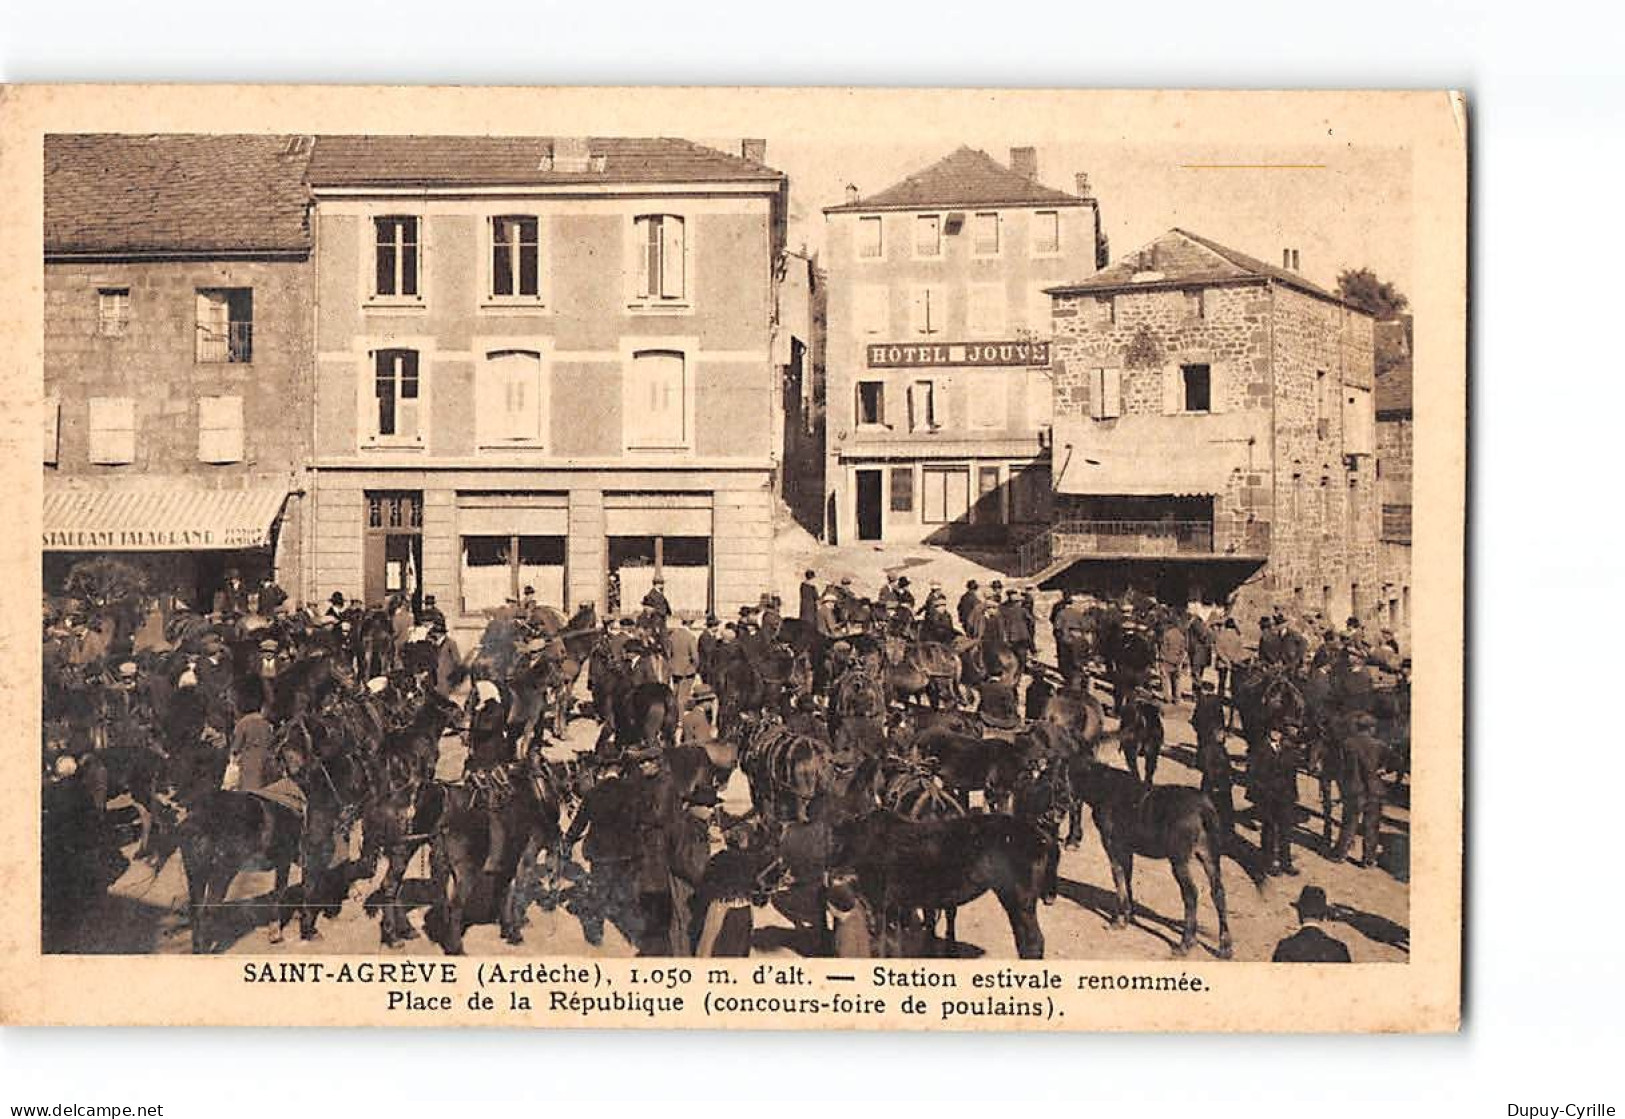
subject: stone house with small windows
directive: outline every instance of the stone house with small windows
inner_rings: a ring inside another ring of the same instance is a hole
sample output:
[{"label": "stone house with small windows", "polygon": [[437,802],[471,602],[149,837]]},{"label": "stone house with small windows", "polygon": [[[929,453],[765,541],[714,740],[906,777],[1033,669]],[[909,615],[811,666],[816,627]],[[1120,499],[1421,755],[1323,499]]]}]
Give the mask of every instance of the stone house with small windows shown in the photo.
[{"label": "stone house with small windows", "polygon": [[1411,552],[1414,422],[1412,406],[1414,329],[1412,316],[1406,315],[1376,323],[1376,383],[1377,467],[1381,510],[1381,556],[1382,602],[1378,617],[1409,649],[1411,610]]},{"label": "stone house with small windows", "polygon": [[207,609],[227,570],[235,567],[250,587],[269,576],[295,595],[304,579],[314,320],[310,224],[304,178],[312,141],[303,136],[103,135],[47,135],[44,146],[43,567],[46,592],[59,591],[71,565],[92,555],[113,554],[146,571],[153,585]]},{"label": "stone house with small windows", "polygon": [[1350,613],[1371,621],[1382,617],[1372,317],[1288,267],[1275,267],[1190,232],[1174,229],[1091,277],[1054,287],[1054,521],[1023,558],[1023,567],[1049,584],[1116,594],[1130,585],[1175,602],[1233,603],[1246,620],[1273,606],[1301,616],[1318,612],[1339,626]]},{"label": "stone house with small windows", "polygon": [[826,209],[825,474],[824,536],[828,541],[1006,542],[1047,522],[1050,480],[1049,285],[1091,274],[1104,263],[1106,248],[1099,208],[1085,175],[1077,175],[1073,194],[1040,183],[1036,148],[1013,147],[1008,166],[979,151],[963,146],[912,176],[867,197],[852,186],[844,203]]},{"label": "stone house with small windows", "polygon": [[678,139],[533,137],[322,136],[309,165],[317,275],[313,552],[306,593],[435,598],[454,630],[478,631],[492,608],[532,587],[539,601],[571,610],[591,602],[601,613],[634,610],[657,577],[679,612],[727,611],[756,598],[772,581],[772,523],[780,425],[776,284],[785,235],[787,180],[765,164],[765,143],[750,139],[730,153]]}]

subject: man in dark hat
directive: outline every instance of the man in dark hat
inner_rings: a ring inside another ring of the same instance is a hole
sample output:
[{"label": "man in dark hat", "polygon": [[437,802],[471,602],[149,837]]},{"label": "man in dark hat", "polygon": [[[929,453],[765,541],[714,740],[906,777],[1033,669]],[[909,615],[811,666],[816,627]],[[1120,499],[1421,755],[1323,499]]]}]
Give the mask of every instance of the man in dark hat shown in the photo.
[{"label": "man in dark hat", "polygon": [[1211,681],[1203,680],[1197,687],[1197,696],[1191,720],[1197,742],[1196,761],[1201,777],[1201,790],[1216,806],[1226,837],[1234,836],[1233,775],[1231,761],[1225,743],[1226,707]]},{"label": "man in dark hat", "polygon": [[665,594],[665,581],[662,575],[655,575],[650,590],[645,594],[640,605],[658,618],[659,629],[663,632],[672,612],[672,608]]},{"label": "man in dark hat", "polygon": [[1299,874],[1292,861],[1290,833],[1297,807],[1296,752],[1283,728],[1273,726],[1248,749],[1248,796],[1257,809],[1260,823],[1260,842],[1265,874],[1270,876]]},{"label": "man in dark hat", "polygon": [[[1214,661],[1218,682],[1216,694],[1228,703],[1232,698],[1231,688],[1234,669],[1246,661],[1246,652],[1235,618],[1226,616],[1220,624],[1214,636],[1213,643]],[[1226,714],[1226,729],[1228,730],[1233,712],[1233,706]]]},{"label": "man in dark hat", "polygon": [[671,629],[667,636],[669,655],[669,667],[679,711],[684,710],[692,693],[695,678],[699,671],[699,637],[694,631],[694,619],[691,615],[681,619],[681,624]]},{"label": "man in dark hat", "polygon": [[432,629],[437,623],[443,632],[447,629],[447,621],[443,612],[438,608],[435,594],[424,595],[422,608],[419,618],[419,623]]},{"label": "man in dark hat", "polygon": [[720,619],[713,614],[707,614],[704,631],[698,635],[696,643],[696,663],[697,675],[714,692],[719,681],[720,665],[718,658],[721,641],[720,628],[721,624]]},{"label": "man in dark hat", "polygon": [[1264,615],[1259,619],[1260,633],[1258,644],[1258,660],[1267,665],[1285,663],[1286,653],[1283,633],[1272,616]]},{"label": "man in dark hat", "polygon": [[799,617],[804,626],[811,627],[816,625],[819,600],[820,595],[816,582],[816,572],[812,569],[806,569],[799,589]]},{"label": "man in dark hat", "polygon": [[1352,848],[1353,830],[1349,825],[1358,819],[1362,845],[1360,866],[1368,868],[1376,865],[1379,852],[1381,815],[1386,790],[1381,774],[1385,756],[1384,746],[1375,736],[1377,721],[1370,713],[1361,712],[1353,718],[1352,732],[1344,741],[1345,775],[1342,785],[1345,799],[1344,824],[1332,858],[1339,860],[1348,857]]},{"label": "man in dark hat", "polygon": [[243,581],[237,568],[231,566],[225,570],[225,582],[221,589],[216,592],[213,599],[213,612],[223,618],[237,617],[247,613],[249,592]]},{"label": "man in dark hat", "polygon": [[1070,683],[1080,678],[1084,670],[1084,657],[1086,653],[1089,618],[1083,607],[1081,593],[1075,591],[1066,595],[1053,617],[1052,628],[1057,650],[1057,663],[1064,683]]},{"label": "man in dark hat", "polygon": [[1004,641],[1017,657],[1021,670],[1025,670],[1028,660],[1035,647],[1035,637],[1029,613],[1022,602],[1020,592],[1013,587],[1006,591],[1004,601],[998,606]]},{"label": "man in dark hat", "polygon": [[1346,944],[1324,932],[1319,924],[1330,917],[1328,901],[1324,890],[1317,886],[1305,886],[1293,906],[1297,911],[1300,927],[1296,932],[1278,943],[1271,957],[1271,962],[1326,963],[1351,963],[1351,957]]},{"label": "man in dark hat", "polygon": [[968,634],[971,630],[971,615],[980,608],[982,601],[978,582],[972,578],[966,582],[966,589],[958,601],[956,611],[961,629]]},{"label": "man in dark hat", "polygon": [[915,597],[910,587],[910,578],[905,575],[898,577],[895,589],[895,600],[898,607],[913,613],[915,606]]}]

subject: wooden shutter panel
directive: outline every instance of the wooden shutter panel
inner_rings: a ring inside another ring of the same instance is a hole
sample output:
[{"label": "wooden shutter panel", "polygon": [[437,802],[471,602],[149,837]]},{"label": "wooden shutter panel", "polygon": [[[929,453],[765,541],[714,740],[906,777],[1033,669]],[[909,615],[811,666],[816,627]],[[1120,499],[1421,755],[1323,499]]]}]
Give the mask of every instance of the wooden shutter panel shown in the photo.
[{"label": "wooden shutter panel", "polygon": [[1122,415],[1122,369],[1113,367],[1102,369],[1104,418],[1116,418]]},{"label": "wooden shutter panel", "polygon": [[43,419],[43,463],[47,465],[56,465],[59,457],[60,399],[53,396],[45,399],[43,403],[44,410]]},{"label": "wooden shutter panel", "polygon": [[134,401],[128,398],[93,397],[89,404],[91,459],[95,463],[113,465],[134,463]]},{"label": "wooden shutter panel", "polygon": [[1226,384],[1225,368],[1223,364],[1214,362],[1209,367],[1209,413],[1219,413],[1226,410],[1225,392]]},{"label": "wooden shutter panel", "polygon": [[666,215],[660,223],[661,237],[661,253],[660,293],[664,298],[681,299],[685,296],[685,223],[681,217]]},{"label": "wooden shutter panel", "polygon": [[200,397],[199,404],[198,456],[201,462],[219,464],[239,462],[243,460],[243,424],[242,401],[240,396]]},{"label": "wooden shutter panel", "polygon": [[1183,374],[1179,366],[1175,365],[1162,370],[1163,398],[1163,412],[1168,415],[1177,414],[1183,410]]}]

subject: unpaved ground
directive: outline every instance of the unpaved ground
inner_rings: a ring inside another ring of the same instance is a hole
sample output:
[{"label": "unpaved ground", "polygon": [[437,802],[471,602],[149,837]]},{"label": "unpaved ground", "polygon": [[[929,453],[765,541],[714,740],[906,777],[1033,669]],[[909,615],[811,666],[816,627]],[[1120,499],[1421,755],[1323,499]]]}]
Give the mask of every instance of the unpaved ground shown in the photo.
[{"label": "unpaved ground", "polygon": [[[1254,880],[1249,873],[1259,836],[1243,811],[1239,847],[1223,864],[1236,960],[1268,960],[1277,942],[1297,927],[1292,904],[1305,884],[1324,887],[1335,913],[1325,930],[1348,944],[1354,962],[1405,961],[1408,957],[1409,891],[1392,869],[1329,863],[1319,852],[1318,792],[1312,781],[1300,780],[1300,804],[1316,806],[1297,831],[1299,877]],[[1141,858],[1135,873],[1137,923],[1123,931],[1108,927],[1113,905],[1111,876],[1095,833],[1087,823],[1083,845],[1063,851],[1059,900],[1039,912],[1048,958],[1113,960],[1167,959],[1178,938],[1183,906],[1167,865]],[[114,887],[105,905],[86,920],[69,951],[185,953],[190,943],[184,921],[185,881],[179,858],[173,858],[155,877],[146,865],[132,866]],[[960,555],[925,546],[823,548],[799,537],[780,544],[781,593],[793,613],[801,570],[811,565],[823,581],[849,574],[860,589],[877,587],[885,570],[906,571],[922,600],[930,579],[938,577],[955,600],[968,579],[991,580],[1001,573]],[[470,955],[630,956],[634,949],[615,926],[600,927],[582,884],[585,871],[572,863],[558,905],[531,907],[524,946],[505,945],[493,925],[475,925],[465,937]],[[318,953],[380,954],[377,923],[352,899],[335,919],[322,919],[320,941],[302,943],[291,925],[285,943],[273,945],[257,922],[260,906],[232,912],[241,934],[229,951],[269,957]],[[1016,955],[1008,924],[996,900],[989,894],[959,911],[960,954],[1008,958]],[[1157,781],[1195,785],[1194,744],[1188,701],[1164,710],[1168,740]],[[770,907],[757,910],[753,956],[792,958],[805,946],[787,918]],[[1384,812],[1384,846],[1400,847],[1409,833],[1409,814],[1402,800]],[[270,873],[244,873],[234,883],[232,900],[262,899],[273,886]],[[1200,956],[1206,957],[1216,944],[1216,922],[1205,881],[1200,902]],[[556,758],[590,746],[597,729],[590,721],[572,722],[568,742],[549,749]],[[422,902],[428,900],[427,856],[418,856],[409,875],[405,897]],[[749,805],[743,779],[736,773],[725,792],[724,807],[737,814]],[[443,748],[442,774],[453,778],[461,769],[461,745],[448,738]],[[438,954],[440,948],[420,938],[393,952],[415,955]],[[1243,743],[1232,738],[1231,751],[1239,757]],[[1040,614],[1047,617],[1048,601],[1041,599]],[[423,909],[413,913],[420,928]]]}]

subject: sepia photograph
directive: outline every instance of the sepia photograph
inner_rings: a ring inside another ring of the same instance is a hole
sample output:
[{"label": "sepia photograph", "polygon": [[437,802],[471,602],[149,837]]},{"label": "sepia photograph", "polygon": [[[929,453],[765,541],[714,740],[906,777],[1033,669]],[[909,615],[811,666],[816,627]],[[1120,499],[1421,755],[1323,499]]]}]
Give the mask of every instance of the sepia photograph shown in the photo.
[{"label": "sepia photograph", "polygon": [[[1462,287],[1417,299],[1464,232],[1465,212],[1429,210],[1408,118],[1444,119],[1461,106],[1444,94],[1359,98],[1360,141],[1316,143],[1291,128],[1244,145],[1148,127],[1125,139],[995,111],[923,137],[801,126],[734,136],[647,119],[646,134],[570,134],[568,113],[542,114],[546,132],[401,130],[42,130],[39,576],[37,950],[40,957],[234,957],[232,984],[332,979],[347,956],[416,967],[467,955],[515,969],[542,959],[639,975],[746,976],[796,987],[808,973],[873,994],[956,986],[938,1024],[1037,1028],[1056,1008],[1025,989],[969,995],[1001,971],[1060,987],[1052,961],[1153,965],[1380,964],[1398,989],[1412,963],[1413,871],[1449,896],[1459,892],[1461,722],[1413,738],[1412,658],[1460,679],[1461,574],[1413,568],[1413,528],[1460,537],[1464,476],[1437,469],[1433,503],[1413,502],[1413,449],[1463,434]],[[1434,847],[1413,861],[1413,799]],[[1413,385],[1446,406],[1413,418]]]}]

